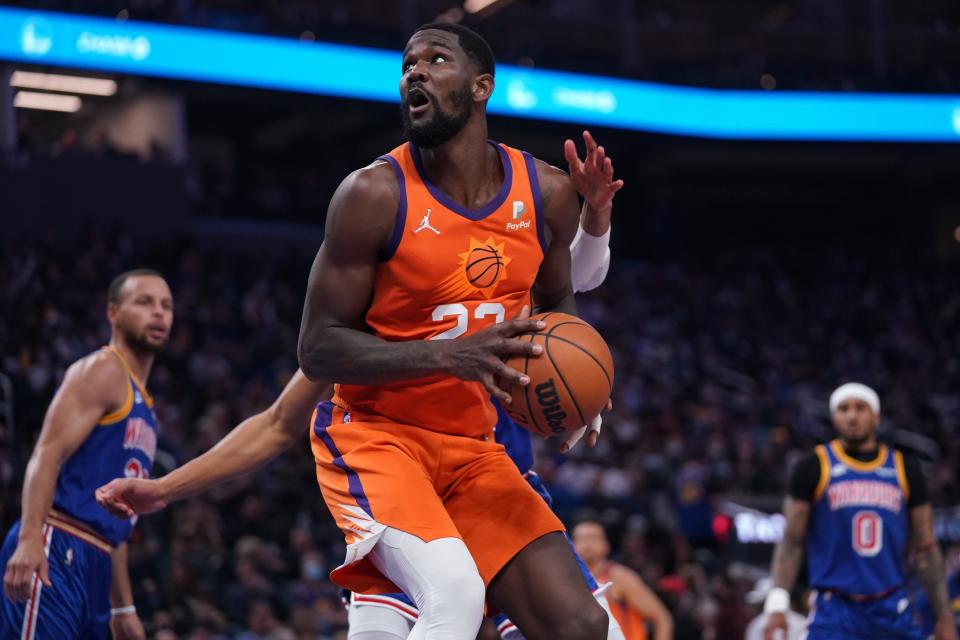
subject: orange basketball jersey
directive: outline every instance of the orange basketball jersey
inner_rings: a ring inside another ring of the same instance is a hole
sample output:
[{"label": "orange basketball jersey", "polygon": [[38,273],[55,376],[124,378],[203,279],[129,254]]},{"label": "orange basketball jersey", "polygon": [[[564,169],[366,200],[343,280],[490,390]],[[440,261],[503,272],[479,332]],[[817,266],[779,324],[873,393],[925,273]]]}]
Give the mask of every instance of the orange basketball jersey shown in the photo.
[{"label": "orange basketball jersey", "polygon": [[[542,203],[534,159],[526,153],[493,142],[503,165],[504,180],[498,193],[483,209],[469,210],[456,203],[425,177],[418,148],[406,143],[380,158],[393,165],[400,188],[400,202],[391,243],[382,253],[375,278],[373,298],[363,322],[373,334],[390,341],[457,339],[516,316],[531,302],[530,292],[544,254]],[[497,416],[484,385],[447,376],[432,377],[380,385],[338,385],[334,401],[346,411],[359,413],[368,421],[385,420],[445,433],[475,437],[491,432]]]},{"label": "orange basketball jersey", "polygon": [[[610,610],[620,627],[625,640],[647,640],[648,636],[646,620],[643,615],[624,601],[613,598],[608,590],[607,598]],[[611,574],[616,563],[606,562],[601,570],[595,577],[599,584],[612,583]]]}]

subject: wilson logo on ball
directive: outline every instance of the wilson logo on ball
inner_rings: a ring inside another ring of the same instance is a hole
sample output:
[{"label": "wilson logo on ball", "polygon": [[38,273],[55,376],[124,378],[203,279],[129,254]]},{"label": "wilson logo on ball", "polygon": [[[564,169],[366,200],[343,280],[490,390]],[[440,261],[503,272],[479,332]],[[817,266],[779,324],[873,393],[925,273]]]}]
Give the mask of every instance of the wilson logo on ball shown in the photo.
[{"label": "wilson logo on ball", "polygon": [[537,401],[540,407],[540,411],[551,431],[555,433],[561,433],[567,431],[562,424],[567,416],[561,407],[560,400],[553,378],[551,378],[545,382],[536,385],[535,390]]},{"label": "wilson logo on ball", "polygon": [[504,360],[507,366],[527,376],[530,381],[527,385],[499,383],[512,397],[506,410],[520,426],[539,436],[548,437],[576,430],[591,422],[603,409],[611,395],[613,384],[613,362],[609,347],[593,327],[577,317],[557,312],[549,312],[531,317],[546,324],[539,330],[522,334],[517,338],[523,342],[542,347],[542,353],[535,356],[528,353],[513,354]]}]

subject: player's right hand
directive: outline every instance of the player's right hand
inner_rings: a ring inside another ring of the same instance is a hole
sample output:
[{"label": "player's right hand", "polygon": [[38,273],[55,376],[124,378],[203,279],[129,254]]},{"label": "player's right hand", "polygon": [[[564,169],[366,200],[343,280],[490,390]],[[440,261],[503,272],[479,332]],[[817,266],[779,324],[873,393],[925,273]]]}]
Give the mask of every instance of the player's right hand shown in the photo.
[{"label": "player's right hand", "polygon": [[787,639],[788,625],[785,613],[780,612],[770,614],[764,627],[764,640],[783,640]]},{"label": "player's right hand", "polygon": [[502,358],[516,354],[526,354],[537,356],[542,353],[542,345],[516,339],[521,334],[539,331],[546,327],[545,322],[529,319],[529,307],[525,306],[518,318],[503,322],[466,337],[442,342],[442,347],[445,351],[446,369],[449,374],[464,380],[481,382],[490,394],[502,402],[509,404],[512,398],[510,394],[496,384],[497,379],[526,386],[530,381],[528,376],[506,365]]},{"label": "player's right hand", "polygon": [[9,599],[16,602],[25,601],[30,598],[33,585],[34,575],[38,575],[44,586],[48,587],[52,586],[49,576],[49,567],[44,547],[43,536],[35,536],[29,539],[21,539],[7,564],[4,576],[4,592]]},{"label": "player's right hand", "polygon": [[140,619],[135,612],[131,613],[111,616],[109,626],[113,640],[142,640],[146,637],[143,625]]},{"label": "player's right hand", "polygon": [[154,480],[130,478],[119,478],[97,489],[95,495],[97,502],[115,516],[122,518],[130,518],[136,515],[156,512],[166,507],[169,501],[161,485],[159,480]]}]

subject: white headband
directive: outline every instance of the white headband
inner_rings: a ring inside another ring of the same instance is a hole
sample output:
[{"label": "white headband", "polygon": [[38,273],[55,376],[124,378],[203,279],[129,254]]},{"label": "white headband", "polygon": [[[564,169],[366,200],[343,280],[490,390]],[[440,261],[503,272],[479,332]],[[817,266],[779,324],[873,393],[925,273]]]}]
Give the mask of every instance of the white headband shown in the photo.
[{"label": "white headband", "polygon": [[851,399],[858,399],[870,406],[874,413],[880,414],[880,402],[877,393],[871,388],[865,385],[858,383],[846,383],[837,388],[830,396],[829,404],[831,413],[834,413],[842,402]]}]

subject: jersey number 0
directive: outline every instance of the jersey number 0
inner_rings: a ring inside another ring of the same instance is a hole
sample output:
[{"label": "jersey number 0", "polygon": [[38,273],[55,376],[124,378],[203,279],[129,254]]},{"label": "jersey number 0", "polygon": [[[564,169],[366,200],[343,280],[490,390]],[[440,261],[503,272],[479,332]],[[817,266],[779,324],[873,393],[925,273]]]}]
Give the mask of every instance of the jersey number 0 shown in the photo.
[{"label": "jersey number 0", "polygon": [[853,547],[856,553],[864,557],[874,557],[881,551],[883,544],[883,520],[875,511],[866,510],[857,512],[853,517]]}]

